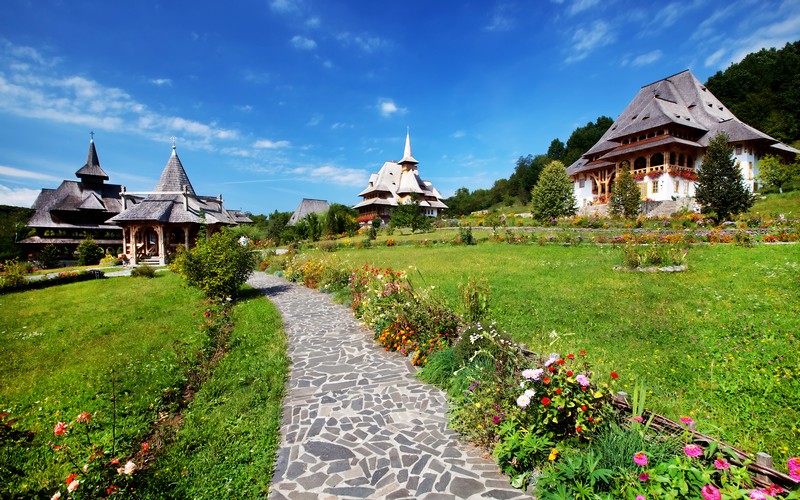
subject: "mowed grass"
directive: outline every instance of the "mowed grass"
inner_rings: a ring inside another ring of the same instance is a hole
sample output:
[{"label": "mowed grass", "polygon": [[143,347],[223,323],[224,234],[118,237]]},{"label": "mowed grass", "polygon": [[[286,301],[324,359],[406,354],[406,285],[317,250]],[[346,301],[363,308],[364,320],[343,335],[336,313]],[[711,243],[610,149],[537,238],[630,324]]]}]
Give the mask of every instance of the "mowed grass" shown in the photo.
[{"label": "mowed grass", "polygon": [[777,214],[783,214],[788,218],[795,218],[800,217],[800,189],[789,192],[769,194],[763,199],[758,198],[751,209],[750,214],[757,216],[764,217]]},{"label": "mowed grass", "polygon": [[[107,450],[111,446],[112,410],[112,376],[116,382],[117,436],[116,456],[123,460],[134,455],[153,430],[152,423],[174,409],[192,353],[201,346],[204,334],[198,329],[207,306],[202,295],[171,273],[158,273],[155,279],[113,278],[0,296],[0,340],[4,350],[0,360],[0,410],[16,431],[30,432],[30,441],[0,441],[0,497],[19,495],[48,497],[59,488],[63,491],[65,477],[76,469],[63,461],[63,454],[52,451],[47,443],[54,440],[53,428],[58,421],[71,422],[84,410],[92,414],[93,440]],[[253,293],[234,307],[233,316],[236,323],[230,351],[186,412],[176,440],[162,448],[148,471],[136,473],[145,489],[152,478],[161,489],[142,491],[150,496],[174,498],[216,498],[232,496],[220,489],[233,476],[243,492],[266,492],[278,437],[279,411],[286,369],[285,344],[277,313],[267,299]],[[79,461],[86,460],[75,441]],[[175,471],[191,470],[190,474],[176,476]]]},{"label": "mowed grass", "polygon": [[281,407],[288,364],[286,353],[286,340],[278,311],[259,292],[249,289],[247,294],[234,310],[233,318],[235,326],[231,341],[231,349],[215,370],[213,376],[200,390],[186,412],[176,439],[141,480],[139,495],[145,498],[255,498],[267,496],[279,439]]},{"label": "mowed grass", "polygon": [[[757,246],[749,249],[731,245],[697,246],[689,250],[689,272],[649,274],[614,271],[613,267],[621,262],[621,250],[615,247],[484,244],[470,247],[401,247],[340,251],[336,253],[351,266],[366,264],[408,271],[416,285],[435,285],[443,298],[455,309],[458,286],[469,276],[486,277],[492,290],[492,318],[518,341],[541,353],[587,350],[601,380],[632,394],[635,383],[644,384],[648,391],[647,406],[674,419],[690,414],[698,423],[698,428],[752,452],[765,450],[784,463],[786,457],[800,455],[800,366],[797,356],[800,340],[800,248],[795,245]],[[621,377],[613,382],[608,373],[618,371]]]}]

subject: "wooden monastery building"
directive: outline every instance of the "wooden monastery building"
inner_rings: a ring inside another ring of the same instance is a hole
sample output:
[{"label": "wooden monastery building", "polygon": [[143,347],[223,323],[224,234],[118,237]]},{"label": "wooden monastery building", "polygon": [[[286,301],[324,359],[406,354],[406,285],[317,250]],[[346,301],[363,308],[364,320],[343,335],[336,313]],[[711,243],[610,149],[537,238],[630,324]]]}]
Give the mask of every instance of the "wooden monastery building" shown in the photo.
[{"label": "wooden monastery building", "polygon": [[662,201],[694,197],[697,168],[702,168],[703,155],[711,139],[721,131],[727,135],[746,184],[752,191],[757,187],[758,161],[768,153],[790,159],[800,152],[740,121],[688,70],[687,70],[643,87],[599,141],[577,161],[568,167],[567,172],[574,183],[574,192],[580,207],[607,203],[618,170],[626,161],[640,187],[642,199]]},{"label": "wooden monastery building", "polygon": [[330,209],[330,204],[325,200],[303,198],[297,208],[293,213],[288,222],[287,225],[291,226],[295,225],[308,215],[313,213],[319,215],[326,213]]},{"label": "wooden monastery building", "polygon": [[407,133],[403,158],[399,161],[386,161],[379,171],[370,175],[368,186],[357,195],[364,199],[354,206],[359,213],[358,222],[365,223],[377,217],[387,222],[390,218],[392,210],[400,204],[409,203],[415,200],[419,203],[420,209],[424,215],[435,218],[447,207],[441,200],[442,196],[431,183],[420,178],[417,166],[419,162],[412,156],[410,141],[410,135]]},{"label": "wooden monastery building", "polygon": [[[210,234],[224,226],[252,222],[248,217],[240,212],[226,210],[223,206],[222,194],[215,197],[197,195],[177,154],[174,142],[171,155],[153,191],[144,193],[130,193],[123,188],[120,193],[122,202],[122,211],[108,221],[122,228],[123,242],[122,253],[128,257],[132,266],[143,262],[162,265],[166,264],[170,256],[180,247],[189,249],[194,243],[203,225]],[[137,196],[147,196],[135,203]]]},{"label": "wooden monastery building", "polygon": [[[49,243],[72,253],[85,238],[92,237],[96,243],[110,252],[117,252],[122,246],[122,232],[119,226],[107,221],[122,210],[122,202],[120,193],[124,188],[120,185],[107,183],[109,177],[100,165],[94,141],[91,137],[86,164],[75,173],[79,180],[65,180],[55,189],[42,189],[33,205],[35,213],[26,226],[36,233],[20,242],[33,252],[40,250]],[[139,200],[131,198],[130,205]]]}]

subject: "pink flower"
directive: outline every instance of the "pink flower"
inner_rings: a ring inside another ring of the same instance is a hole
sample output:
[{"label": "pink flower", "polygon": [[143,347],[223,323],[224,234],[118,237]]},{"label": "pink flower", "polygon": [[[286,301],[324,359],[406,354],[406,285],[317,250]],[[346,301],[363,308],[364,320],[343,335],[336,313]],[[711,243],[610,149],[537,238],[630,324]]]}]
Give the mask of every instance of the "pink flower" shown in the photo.
[{"label": "pink flower", "polygon": [[635,499],[636,500],[646,500],[646,497],[642,495],[637,495]]},{"label": "pink flower", "polygon": [[585,387],[589,385],[590,383],[589,379],[584,374],[580,374],[576,376],[576,380],[581,386]]},{"label": "pink flower", "polygon": [[752,490],[749,496],[750,500],[767,500],[767,495],[762,492],[758,490]]},{"label": "pink flower", "polygon": [[74,480],[68,484],[67,488],[69,492],[73,492],[77,489],[80,484],[80,481],[76,480]]},{"label": "pink flower", "polygon": [[639,474],[638,478],[641,482],[645,482],[649,480],[649,474],[645,472]]},{"label": "pink flower", "polygon": [[61,493],[62,492],[58,491],[51,497],[51,500],[59,500],[61,497]]},{"label": "pink flower", "polygon": [[66,429],[67,427],[65,423],[63,422],[58,422],[54,428],[54,434],[57,435],[62,435],[66,433]]},{"label": "pink flower", "polygon": [[790,469],[789,472],[790,477],[796,481],[800,481],[800,468],[796,468],[794,469]]},{"label": "pink flower", "polygon": [[684,449],[686,455],[692,458],[695,458],[702,455],[703,451],[701,447],[695,444],[687,444]]},{"label": "pink flower", "polygon": [[700,490],[704,500],[721,500],[721,495],[719,490],[715,486],[707,484]]},{"label": "pink flower", "polygon": [[644,419],[643,418],[642,416],[637,415],[632,418],[633,421],[637,422],[642,423]]},{"label": "pink flower", "polygon": [[714,462],[714,467],[719,470],[727,470],[731,467],[730,466],[729,462],[725,459],[720,457],[721,458],[717,458]]},{"label": "pink flower", "polygon": [[691,417],[687,416],[681,416],[680,418],[680,422],[683,424],[688,425],[692,423],[693,421],[693,419]]},{"label": "pink flower", "polygon": [[643,452],[639,452],[634,454],[633,459],[636,464],[640,466],[644,466],[648,464],[648,459],[645,453]]}]

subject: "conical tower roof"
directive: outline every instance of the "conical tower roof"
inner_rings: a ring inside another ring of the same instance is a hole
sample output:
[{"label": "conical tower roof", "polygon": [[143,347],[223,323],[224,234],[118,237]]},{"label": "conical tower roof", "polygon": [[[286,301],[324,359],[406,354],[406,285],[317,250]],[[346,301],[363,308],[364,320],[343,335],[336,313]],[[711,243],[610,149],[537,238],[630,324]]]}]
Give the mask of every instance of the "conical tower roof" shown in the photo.
[{"label": "conical tower roof", "polygon": [[190,195],[196,195],[191,183],[173,145],[171,156],[163,171],[159,181],[154,189],[154,192],[178,192],[183,191],[185,186]]},{"label": "conical tower roof", "polygon": [[84,180],[90,180],[95,179],[107,180],[110,178],[107,174],[100,166],[100,164],[93,139],[90,139],[90,144],[86,164],[76,172],[76,176]]},{"label": "conical tower roof", "polygon": [[410,134],[407,130],[407,134],[403,158],[397,163],[401,165],[405,163],[416,164],[420,163],[412,155],[410,140]]}]

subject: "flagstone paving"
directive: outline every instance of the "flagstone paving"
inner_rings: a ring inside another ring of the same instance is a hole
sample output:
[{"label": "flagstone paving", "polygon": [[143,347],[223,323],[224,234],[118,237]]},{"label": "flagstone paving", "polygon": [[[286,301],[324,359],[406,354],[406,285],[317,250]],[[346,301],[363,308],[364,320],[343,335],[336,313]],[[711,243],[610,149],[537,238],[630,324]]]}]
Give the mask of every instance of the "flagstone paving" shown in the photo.
[{"label": "flagstone paving", "polygon": [[507,479],[484,451],[460,441],[457,434],[447,428],[447,401],[442,391],[419,381],[414,377],[415,369],[406,358],[385,351],[375,344],[371,334],[354,319],[349,309],[333,302],[329,296],[264,273],[255,273],[248,282],[263,292],[276,306],[282,315],[288,339],[288,355],[292,361],[290,378],[287,383],[279,450],[270,493],[270,499],[383,498],[471,499],[486,498],[502,499],[531,498],[527,494],[511,487]]}]

